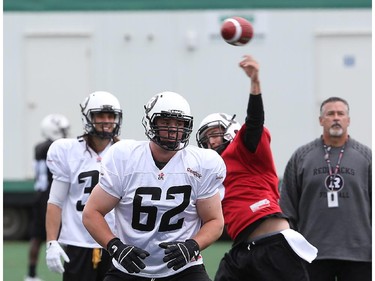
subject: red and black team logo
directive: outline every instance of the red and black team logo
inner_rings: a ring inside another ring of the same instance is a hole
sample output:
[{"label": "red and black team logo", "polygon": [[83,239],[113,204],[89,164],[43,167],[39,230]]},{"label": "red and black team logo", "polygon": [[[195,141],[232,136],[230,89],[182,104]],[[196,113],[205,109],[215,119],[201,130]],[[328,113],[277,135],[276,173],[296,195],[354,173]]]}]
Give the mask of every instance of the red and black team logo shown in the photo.
[{"label": "red and black team logo", "polygon": [[327,190],[332,191],[340,191],[343,189],[344,185],[344,181],[343,177],[339,174],[335,175],[337,176],[329,175],[327,176],[325,180],[325,186]]}]

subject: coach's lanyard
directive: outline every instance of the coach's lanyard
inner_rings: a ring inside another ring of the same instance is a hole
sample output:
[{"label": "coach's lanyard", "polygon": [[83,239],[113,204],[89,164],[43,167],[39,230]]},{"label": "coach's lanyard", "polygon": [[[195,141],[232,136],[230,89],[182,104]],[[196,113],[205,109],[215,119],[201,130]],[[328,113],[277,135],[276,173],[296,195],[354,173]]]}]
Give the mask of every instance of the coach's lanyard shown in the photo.
[{"label": "coach's lanyard", "polygon": [[[342,158],[344,154],[345,148],[345,143],[343,146],[340,151],[338,158],[337,164],[336,164],[334,173],[333,174],[330,158],[330,152],[331,148],[324,144],[323,146],[324,148],[325,153],[324,158],[327,164],[328,170],[328,172],[330,176],[330,182],[333,183],[339,171],[340,166]],[[332,185],[331,190],[333,190],[333,186]]]}]

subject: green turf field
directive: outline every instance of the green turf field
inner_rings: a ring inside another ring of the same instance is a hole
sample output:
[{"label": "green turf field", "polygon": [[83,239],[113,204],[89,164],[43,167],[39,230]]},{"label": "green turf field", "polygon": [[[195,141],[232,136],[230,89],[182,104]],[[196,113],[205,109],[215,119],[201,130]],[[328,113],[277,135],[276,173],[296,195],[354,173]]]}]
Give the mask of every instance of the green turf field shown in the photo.
[{"label": "green turf field", "polygon": [[[3,281],[23,281],[27,273],[28,242],[19,242],[3,241]],[[219,262],[224,253],[230,248],[230,242],[225,242],[219,241],[202,252],[208,273],[212,280],[215,273]],[[45,263],[45,247],[41,248],[39,264],[37,271],[40,278],[45,281],[55,281],[62,280],[61,275],[49,271]]]}]

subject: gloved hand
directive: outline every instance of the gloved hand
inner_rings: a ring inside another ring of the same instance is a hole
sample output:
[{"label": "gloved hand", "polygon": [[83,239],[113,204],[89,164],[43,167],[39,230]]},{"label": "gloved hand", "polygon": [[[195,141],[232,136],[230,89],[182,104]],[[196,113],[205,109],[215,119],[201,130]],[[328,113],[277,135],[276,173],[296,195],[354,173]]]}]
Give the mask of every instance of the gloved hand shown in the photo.
[{"label": "gloved hand", "polygon": [[109,241],[107,246],[107,250],[112,258],[113,258],[120,264],[130,273],[139,273],[141,269],[145,269],[145,264],[140,260],[145,258],[150,255],[147,251],[131,245],[127,245],[121,242],[120,238],[114,238]]},{"label": "gloved hand", "polygon": [[179,241],[171,242],[164,242],[158,245],[165,250],[165,256],[163,259],[164,262],[168,262],[167,265],[168,269],[173,267],[174,270],[177,270],[189,263],[193,257],[197,260],[200,254],[199,244],[193,239],[189,239],[184,242]]},{"label": "gloved hand", "polygon": [[64,268],[62,263],[61,261],[61,257],[63,257],[64,261],[68,263],[70,262],[70,259],[61,247],[59,243],[55,240],[52,240],[47,242],[46,255],[46,262],[48,267],[50,271],[60,273],[60,274],[64,272]]}]

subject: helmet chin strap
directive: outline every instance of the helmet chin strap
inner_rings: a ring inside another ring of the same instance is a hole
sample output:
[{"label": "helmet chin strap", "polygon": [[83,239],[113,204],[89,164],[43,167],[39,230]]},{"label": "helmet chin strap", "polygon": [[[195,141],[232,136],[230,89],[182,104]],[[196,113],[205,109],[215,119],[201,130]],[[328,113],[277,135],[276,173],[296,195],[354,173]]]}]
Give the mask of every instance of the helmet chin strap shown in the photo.
[{"label": "helmet chin strap", "polygon": [[174,151],[178,150],[180,142],[176,141],[172,142],[165,141],[161,141],[159,137],[159,141],[155,141],[156,145],[157,144],[164,149],[172,151]]},{"label": "helmet chin strap", "polygon": [[[95,127],[94,124],[92,124],[91,129],[89,133],[91,135],[98,137],[102,139],[112,139],[117,133],[117,125],[113,128],[112,132],[106,132],[103,127],[103,124],[101,124],[102,128],[102,131],[98,131]],[[101,123],[96,123],[99,124]]]},{"label": "helmet chin strap", "polygon": [[103,132],[101,133],[99,133],[99,137],[101,137],[103,139],[111,139],[115,136],[114,135],[113,133]]},{"label": "helmet chin strap", "polygon": [[221,155],[228,145],[229,145],[230,141],[224,140],[224,142],[216,148],[215,149],[216,152]]},{"label": "helmet chin strap", "polygon": [[90,135],[98,137],[102,139],[112,139],[114,135],[112,134],[114,133],[104,132],[100,132],[95,129],[89,133]]}]

